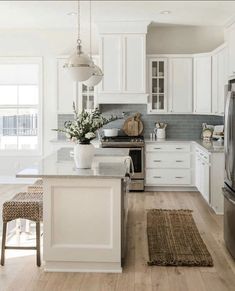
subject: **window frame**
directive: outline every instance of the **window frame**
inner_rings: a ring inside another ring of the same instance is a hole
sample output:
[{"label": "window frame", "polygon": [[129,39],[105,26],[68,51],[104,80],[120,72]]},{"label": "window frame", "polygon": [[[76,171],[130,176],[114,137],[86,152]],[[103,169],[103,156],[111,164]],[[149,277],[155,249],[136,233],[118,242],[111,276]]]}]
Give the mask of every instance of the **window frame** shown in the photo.
[{"label": "window frame", "polygon": [[[4,150],[0,149],[0,156],[42,156],[43,152],[43,143],[42,139],[43,135],[43,57],[0,57],[0,65],[3,64],[37,64],[39,69],[38,75],[39,73],[38,92],[38,99],[39,97],[37,109],[38,107],[38,148],[35,150],[21,150],[17,149],[17,150],[13,149],[13,150],[8,149]],[[19,108],[20,110],[21,106],[17,107],[13,105],[14,108]],[[11,108],[7,105],[6,104],[5,108]],[[33,106],[29,105],[28,108],[33,108]],[[5,106],[0,106],[0,108],[4,108],[4,107]],[[11,84],[14,85],[20,85],[18,84]]]}]

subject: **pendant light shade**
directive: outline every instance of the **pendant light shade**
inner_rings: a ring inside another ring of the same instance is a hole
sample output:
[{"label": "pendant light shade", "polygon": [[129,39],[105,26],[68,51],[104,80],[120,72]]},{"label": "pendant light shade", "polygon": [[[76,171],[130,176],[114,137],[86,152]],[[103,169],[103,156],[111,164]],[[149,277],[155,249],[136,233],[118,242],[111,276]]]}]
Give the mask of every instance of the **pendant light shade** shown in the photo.
[{"label": "pendant light shade", "polygon": [[63,66],[68,69],[72,79],[75,81],[79,81],[81,82],[89,79],[92,75],[94,71],[94,64],[90,57],[82,52],[80,46],[80,50],[79,47],[76,52],[75,52],[69,57],[68,62]]},{"label": "pendant light shade", "polygon": [[69,73],[70,73],[72,79],[75,81],[81,82],[89,79],[94,71],[94,64],[91,58],[87,55],[82,52],[82,49],[80,35],[80,1],[78,1],[77,21],[78,30],[77,47],[76,52],[75,52],[69,57],[67,62],[64,66],[64,68],[67,68]]},{"label": "pendant light shade", "polygon": [[98,84],[102,80],[103,76],[102,70],[96,65],[94,65],[93,70],[93,72],[91,76],[91,77],[87,80],[82,83],[89,87],[92,87]]}]

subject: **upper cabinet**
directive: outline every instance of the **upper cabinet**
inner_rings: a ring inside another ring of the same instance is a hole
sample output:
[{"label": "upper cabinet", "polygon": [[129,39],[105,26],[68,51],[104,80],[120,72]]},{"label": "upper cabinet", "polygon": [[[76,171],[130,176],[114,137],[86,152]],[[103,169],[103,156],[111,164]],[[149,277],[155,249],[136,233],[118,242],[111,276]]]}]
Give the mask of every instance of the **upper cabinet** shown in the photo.
[{"label": "upper cabinet", "polygon": [[225,85],[227,84],[228,80],[228,63],[227,61],[228,57],[228,53],[227,44],[223,45],[213,52],[212,59],[212,111],[213,113],[222,115],[224,114],[225,100]]},{"label": "upper cabinet", "polygon": [[228,73],[229,77],[235,77],[235,22],[234,24],[227,28],[226,31],[226,38],[228,45],[228,60],[229,58]]},{"label": "upper cabinet", "polygon": [[166,112],[167,110],[167,58],[151,58],[148,60],[149,76],[149,96],[148,109],[148,113],[159,113]]},{"label": "upper cabinet", "polygon": [[124,72],[123,77],[123,92],[128,93],[133,93],[137,94],[142,93],[146,93],[146,35],[141,35],[136,34],[132,35],[127,35],[123,36],[123,68]]},{"label": "upper cabinet", "polygon": [[192,113],[193,107],[193,66],[193,57],[170,57],[168,60],[168,88],[169,104],[168,109],[169,107],[169,112],[174,113]]},{"label": "upper cabinet", "polygon": [[122,93],[122,73],[123,67],[122,69],[123,63],[123,40],[121,35],[105,35],[100,38],[100,46],[101,60],[100,64],[104,75],[100,88],[100,93]]},{"label": "upper cabinet", "polygon": [[142,25],[130,22],[126,23],[107,23],[99,24],[99,34],[100,44],[99,48],[100,56],[100,65],[104,75],[98,95],[98,103],[105,104],[117,103],[122,104],[120,103],[146,104],[147,100],[146,85],[146,41],[147,25],[144,21]]},{"label": "upper cabinet", "polygon": [[212,104],[211,99],[212,94],[211,93],[212,82],[211,73],[211,56],[210,54],[206,54],[204,55],[199,55],[194,57],[194,111],[195,113],[199,113],[206,114],[211,113],[211,108]]}]

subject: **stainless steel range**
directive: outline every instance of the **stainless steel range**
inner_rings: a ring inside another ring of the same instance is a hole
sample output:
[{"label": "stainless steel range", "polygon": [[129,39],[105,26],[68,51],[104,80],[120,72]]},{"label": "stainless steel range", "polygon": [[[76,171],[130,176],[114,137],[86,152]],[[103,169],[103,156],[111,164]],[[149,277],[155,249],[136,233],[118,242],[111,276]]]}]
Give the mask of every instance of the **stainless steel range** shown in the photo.
[{"label": "stainless steel range", "polygon": [[134,174],[131,178],[131,182],[129,186],[129,190],[132,191],[144,191],[144,175],[145,177],[144,168],[144,140],[143,136],[136,137],[122,136],[119,136],[115,137],[104,137],[101,139],[101,143],[102,147],[107,148],[129,148],[129,155],[132,159],[134,167]]}]

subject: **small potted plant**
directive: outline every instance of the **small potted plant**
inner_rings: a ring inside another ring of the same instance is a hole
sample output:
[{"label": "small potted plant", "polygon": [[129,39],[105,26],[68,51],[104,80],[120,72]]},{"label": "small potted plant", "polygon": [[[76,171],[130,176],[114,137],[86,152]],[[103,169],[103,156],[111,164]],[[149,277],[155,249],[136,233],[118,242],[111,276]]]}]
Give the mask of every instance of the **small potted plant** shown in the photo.
[{"label": "small potted plant", "polygon": [[71,140],[74,144],[74,157],[75,163],[77,168],[91,168],[92,161],[94,156],[95,149],[91,142],[96,136],[96,131],[103,126],[108,123],[117,119],[117,117],[112,116],[108,118],[103,117],[98,108],[91,112],[83,111],[79,114],[75,107],[75,103],[73,103],[74,121],[65,121],[64,128],[60,129],[55,129],[55,131],[65,133],[66,137]]}]

